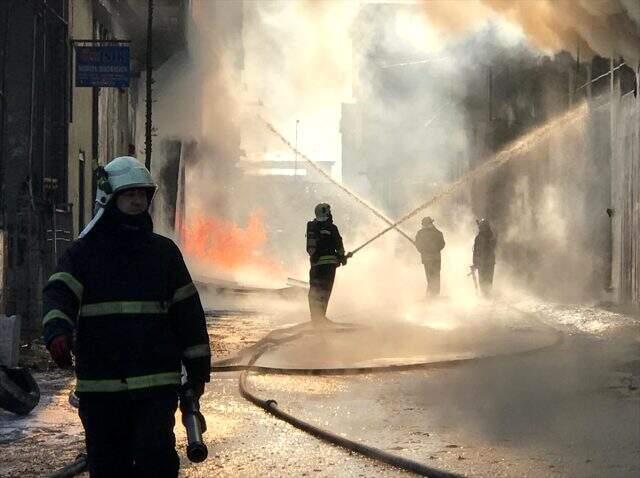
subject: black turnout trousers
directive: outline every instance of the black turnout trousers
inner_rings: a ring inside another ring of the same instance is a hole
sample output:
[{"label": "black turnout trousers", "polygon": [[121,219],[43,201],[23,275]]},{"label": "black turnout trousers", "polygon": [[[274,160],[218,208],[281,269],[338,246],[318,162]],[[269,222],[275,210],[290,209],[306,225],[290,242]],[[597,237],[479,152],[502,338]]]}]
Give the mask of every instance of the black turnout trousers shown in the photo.
[{"label": "black turnout trousers", "polygon": [[178,400],[176,392],[167,391],[143,398],[132,398],[126,393],[114,393],[109,396],[84,396],[80,398],[79,414],[85,430],[85,436],[88,459],[89,474],[93,478],[137,477],[174,478],[178,476],[179,458],[175,449],[176,439],[173,431]]},{"label": "black turnout trousers", "polygon": [[427,296],[435,296],[439,295],[440,291],[440,283],[441,261],[439,257],[438,259],[428,260],[424,262],[424,268],[427,281]]},{"label": "black turnout trousers", "polygon": [[326,318],[326,313],[335,278],[337,266],[336,264],[325,264],[310,267],[310,286],[308,298],[309,300],[310,313],[312,321],[320,321]]}]

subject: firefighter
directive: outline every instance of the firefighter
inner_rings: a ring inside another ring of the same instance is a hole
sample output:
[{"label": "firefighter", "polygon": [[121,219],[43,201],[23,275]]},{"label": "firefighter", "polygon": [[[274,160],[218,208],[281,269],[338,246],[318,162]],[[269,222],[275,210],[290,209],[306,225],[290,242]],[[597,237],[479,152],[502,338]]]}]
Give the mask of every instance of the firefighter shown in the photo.
[{"label": "firefighter", "polygon": [[473,249],[473,268],[478,271],[480,288],[481,292],[484,297],[490,297],[492,288],[495,264],[495,251],[497,243],[497,238],[495,234],[492,230],[488,219],[481,219],[477,221],[479,231],[475,239]]},{"label": "firefighter", "polygon": [[315,207],[315,220],[307,222],[306,243],[306,248],[310,258],[310,277],[309,304],[311,320],[314,324],[321,325],[327,323],[326,313],[335,277],[337,266],[346,265],[349,254],[345,255],[342,238],[337,227],[333,222],[330,205],[322,202]]},{"label": "firefighter", "polygon": [[415,243],[416,247],[420,253],[425,272],[427,283],[427,296],[438,296],[440,292],[441,251],[445,246],[445,241],[442,232],[435,227],[434,220],[430,217],[426,217],[422,219],[422,229],[419,230],[416,236]]},{"label": "firefighter", "polygon": [[153,224],[148,209],[156,189],[148,170],[132,156],[117,157],[98,172],[96,215],[62,257],[44,289],[43,337],[54,361],[62,368],[72,367],[72,352],[75,356],[76,392],[79,398],[79,414],[84,428],[90,477],[141,476],[178,477],[179,464],[173,431],[183,366],[186,372],[187,384],[198,397],[203,394],[205,382],[209,382],[211,353],[202,305],[178,247],[169,239],[153,233]]}]

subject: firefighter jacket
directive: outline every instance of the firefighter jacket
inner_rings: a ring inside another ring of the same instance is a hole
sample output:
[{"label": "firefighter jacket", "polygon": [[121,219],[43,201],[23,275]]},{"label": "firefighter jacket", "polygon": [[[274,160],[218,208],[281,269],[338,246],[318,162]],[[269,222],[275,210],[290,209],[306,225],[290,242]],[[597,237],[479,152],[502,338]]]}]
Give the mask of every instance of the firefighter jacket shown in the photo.
[{"label": "firefighter jacket", "polygon": [[446,246],[442,232],[432,225],[431,226],[425,227],[419,230],[416,236],[415,244],[422,257],[422,263],[424,264],[431,261],[440,260],[440,256],[441,250]]},{"label": "firefighter jacket", "polygon": [[497,237],[491,229],[482,229],[477,235],[474,242],[473,251],[473,266],[480,267],[495,264],[495,251],[497,243]]},{"label": "firefighter jacket", "polygon": [[306,247],[308,253],[310,257],[311,267],[326,264],[340,264],[344,257],[345,253],[342,238],[337,228],[331,219],[324,221],[319,221],[315,219],[307,223],[307,229],[306,236],[307,240]]},{"label": "firefighter jacket", "polygon": [[111,207],[91,233],[73,243],[59,262],[57,270],[50,278],[44,290],[43,338],[47,344],[57,335],[76,332],[75,351],[78,395],[90,394],[128,392],[141,395],[178,387],[181,382],[181,364],[185,366],[189,381],[209,382],[211,354],[203,309],[197,292],[178,248],[170,239],[153,233],[151,219],[146,212],[142,227],[131,226],[115,207]]}]

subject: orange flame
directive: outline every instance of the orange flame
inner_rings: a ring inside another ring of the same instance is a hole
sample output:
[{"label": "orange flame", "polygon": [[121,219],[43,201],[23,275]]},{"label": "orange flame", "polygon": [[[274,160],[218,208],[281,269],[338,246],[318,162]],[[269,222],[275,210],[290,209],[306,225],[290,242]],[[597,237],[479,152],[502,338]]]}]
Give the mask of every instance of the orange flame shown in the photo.
[{"label": "orange flame", "polygon": [[241,227],[227,220],[203,214],[189,214],[187,222],[182,229],[182,243],[185,254],[197,260],[201,265],[215,269],[233,272],[243,269],[257,269],[272,275],[283,272],[281,267],[275,260],[262,256],[267,240],[267,235],[263,221],[263,215],[261,211],[255,211],[250,214],[246,227]]}]

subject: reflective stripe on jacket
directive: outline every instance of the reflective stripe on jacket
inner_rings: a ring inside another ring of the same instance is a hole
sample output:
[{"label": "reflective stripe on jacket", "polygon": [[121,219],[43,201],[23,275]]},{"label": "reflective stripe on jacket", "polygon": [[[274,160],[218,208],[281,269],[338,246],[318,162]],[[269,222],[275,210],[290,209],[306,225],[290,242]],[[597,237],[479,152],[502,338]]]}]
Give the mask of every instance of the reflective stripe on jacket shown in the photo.
[{"label": "reflective stripe on jacket", "polygon": [[306,248],[310,256],[310,260],[311,266],[330,264],[339,264],[341,259],[345,253],[342,238],[337,227],[331,220],[325,221],[318,221],[314,220],[307,223],[307,230],[306,234],[307,242]]},{"label": "reflective stripe on jacket", "polygon": [[191,380],[209,381],[211,354],[204,314],[198,292],[192,281],[179,249],[171,240],[151,232],[138,241],[125,242],[95,233],[74,242],[59,261],[58,268],[44,288],[43,337],[47,345],[56,335],[76,333],[75,356],[78,393],[148,391],[161,387],[178,387],[183,363]]},{"label": "reflective stripe on jacket", "polygon": [[337,264],[339,263],[338,257],[335,255],[325,255],[317,258],[316,262],[312,262],[312,265]]}]

